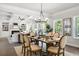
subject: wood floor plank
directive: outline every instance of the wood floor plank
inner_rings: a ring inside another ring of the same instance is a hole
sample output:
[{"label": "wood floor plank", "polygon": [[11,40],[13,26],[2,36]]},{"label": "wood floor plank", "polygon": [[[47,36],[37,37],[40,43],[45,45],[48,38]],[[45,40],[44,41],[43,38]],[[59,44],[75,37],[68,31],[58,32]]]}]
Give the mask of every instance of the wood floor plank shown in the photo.
[{"label": "wood floor plank", "polygon": [[7,38],[0,38],[0,56],[16,56],[16,53],[12,45],[10,44],[9,43]]}]

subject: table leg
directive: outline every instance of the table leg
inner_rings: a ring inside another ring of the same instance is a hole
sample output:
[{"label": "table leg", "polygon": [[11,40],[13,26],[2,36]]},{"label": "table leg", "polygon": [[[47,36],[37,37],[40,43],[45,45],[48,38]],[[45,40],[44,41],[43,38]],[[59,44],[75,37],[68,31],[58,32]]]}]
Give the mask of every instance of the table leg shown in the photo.
[{"label": "table leg", "polygon": [[41,42],[41,48],[43,48],[43,42]]},{"label": "table leg", "polygon": [[48,43],[46,43],[46,55],[48,55]]}]

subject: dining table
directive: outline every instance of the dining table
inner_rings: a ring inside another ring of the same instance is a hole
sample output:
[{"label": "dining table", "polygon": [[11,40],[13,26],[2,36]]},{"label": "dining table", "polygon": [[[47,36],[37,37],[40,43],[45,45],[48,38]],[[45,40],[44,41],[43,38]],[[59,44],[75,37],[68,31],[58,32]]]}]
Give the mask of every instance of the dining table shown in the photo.
[{"label": "dining table", "polygon": [[[48,54],[48,49],[47,51],[49,43],[53,43],[52,44],[55,42],[59,42],[59,39],[61,38],[54,38],[54,36],[50,35],[42,35],[34,36],[30,36],[29,33],[21,32],[21,34],[26,35],[31,39],[31,42],[35,42],[35,44],[39,45],[39,42],[41,42],[41,45],[42,51],[43,49],[43,43],[47,44],[46,45],[46,51],[45,52],[43,51],[42,52],[46,53],[47,56]],[[20,41],[19,40],[19,42],[20,42]]]},{"label": "dining table", "polygon": [[[44,36],[41,35],[39,36],[32,36],[34,37],[28,36],[32,39],[32,41],[33,39],[38,46],[40,41],[41,43],[41,48],[43,49],[43,43],[47,44],[46,45],[46,51],[45,52],[47,56],[48,54],[48,49],[47,51],[49,43],[53,43],[52,44],[55,42],[59,42],[59,38],[55,38],[58,40],[56,40],[52,38],[54,36],[42,35]],[[44,52],[45,51],[43,51],[43,52]]]}]

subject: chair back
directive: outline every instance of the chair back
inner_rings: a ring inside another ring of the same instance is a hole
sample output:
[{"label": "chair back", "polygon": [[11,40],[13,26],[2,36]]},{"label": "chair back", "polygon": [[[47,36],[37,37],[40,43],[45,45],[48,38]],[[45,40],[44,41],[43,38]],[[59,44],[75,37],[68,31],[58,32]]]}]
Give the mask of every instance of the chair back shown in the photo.
[{"label": "chair back", "polygon": [[54,36],[55,32],[52,32],[52,36]]},{"label": "chair back", "polygon": [[20,33],[20,42],[23,43],[23,34]]},{"label": "chair back", "polygon": [[65,48],[67,40],[67,35],[66,37],[65,35],[61,37],[59,43],[59,47],[63,49],[64,48]]},{"label": "chair back", "polygon": [[24,35],[24,43],[26,46],[30,46],[30,40],[28,36],[26,35]]},{"label": "chair back", "polygon": [[55,32],[57,33],[54,33],[54,37],[57,38],[59,37],[59,33]]},{"label": "chair back", "polygon": [[30,36],[35,36],[35,34],[36,33],[32,32],[31,31]]},{"label": "chair back", "polygon": [[53,34],[50,32],[46,35],[51,36]]}]

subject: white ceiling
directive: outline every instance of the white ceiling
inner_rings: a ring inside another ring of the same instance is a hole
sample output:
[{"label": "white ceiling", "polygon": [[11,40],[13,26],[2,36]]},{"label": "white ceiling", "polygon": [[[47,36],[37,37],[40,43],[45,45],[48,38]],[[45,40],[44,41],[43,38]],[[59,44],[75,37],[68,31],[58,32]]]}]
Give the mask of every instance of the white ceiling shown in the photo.
[{"label": "white ceiling", "polygon": [[[43,11],[47,13],[52,14],[66,10],[73,7],[79,6],[79,4],[77,3],[43,3]],[[41,6],[40,5],[42,4],[38,3],[4,3],[6,6],[6,4],[11,6],[15,6],[18,7],[32,10],[36,11],[40,11]]]}]

